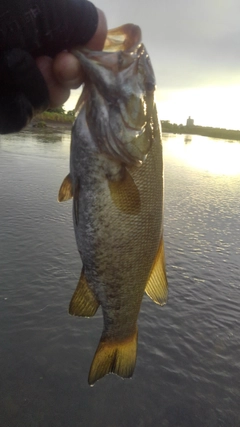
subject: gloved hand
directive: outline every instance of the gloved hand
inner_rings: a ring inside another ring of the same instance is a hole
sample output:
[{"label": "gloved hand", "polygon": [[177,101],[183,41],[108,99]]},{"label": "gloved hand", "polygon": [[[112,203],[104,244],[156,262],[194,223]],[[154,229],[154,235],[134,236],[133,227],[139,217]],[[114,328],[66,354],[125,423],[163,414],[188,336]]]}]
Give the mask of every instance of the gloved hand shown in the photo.
[{"label": "gloved hand", "polygon": [[61,105],[69,96],[70,88],[76,88],[82,83],[83,77],[81,73],[81,66],[76,58],[66,51],[77,45],[84,45],[90,49],[101,50],[104,43],[107,31],[106,21],[103,12],[95,8],[93,4],[85,0],[1,0],[0,5],[0,133],[16,132],[25,126],[35,112],[42,111],[49,106]]}]

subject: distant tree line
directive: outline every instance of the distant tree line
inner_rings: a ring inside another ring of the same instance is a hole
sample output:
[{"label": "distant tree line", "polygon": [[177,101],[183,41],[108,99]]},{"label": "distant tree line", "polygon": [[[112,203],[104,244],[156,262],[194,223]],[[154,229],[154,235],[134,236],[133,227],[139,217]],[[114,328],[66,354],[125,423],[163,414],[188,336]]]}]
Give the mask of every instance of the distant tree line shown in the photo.
[{"label": "distant tree line", "polygon": [[64,115],[73,116],[74,118],[75,114],[75,110],[70,110],[66,112],[64,108],[62,107],[64,106],[59,106],[61,107],[51,108],[47,109],[47,112],[52,113],[62,114]]},{"label": "distant tree line", "polygon": [[218,128],[198,126],[195,125],[191,127],[183,125],[182,124],[178,125],[167,120],[163,120],[161,121],[162,127],[162,131],[164,132],[178,134],[185,134],[198,135],[216,138],[225,139],[235,140],[240,141],[240,131],[238,130],[230,130],[222,128]]},{"label": "distant tree line", "polygon": [[46,127],[48,122],[56,122],[68,125],[69,126],[74,122],[75,118],[75,112],[74,110],[70,110],[66,112],[62,106],[55,108],[50,108],[47,110],[37,115],[34,119],[34,127]]},{"label": "distant tree line", "polygon": [[[230,130],[222,128],[218,128],[198,126],[195,125],[190,127],[181,124],[171,123],[167,120],[162,120],[161,123],[162,127],[162,131],[167,133],[182,134],[198,135],[216,138],[240,141],[240,130]],[[75,116],[75,110],[71,110],[66,112],[62,106],[61,107],[50,109],[40,114],[36,117],[44,126],[44,121],[53,121],[70,124],[74,122]]]}]

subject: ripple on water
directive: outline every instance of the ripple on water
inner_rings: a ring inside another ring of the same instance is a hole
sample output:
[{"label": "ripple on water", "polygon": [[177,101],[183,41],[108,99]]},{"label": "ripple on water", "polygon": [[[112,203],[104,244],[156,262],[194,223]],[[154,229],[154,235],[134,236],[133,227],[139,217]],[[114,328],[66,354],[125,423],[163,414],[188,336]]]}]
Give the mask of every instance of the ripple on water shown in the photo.
[{"label": "ripple on water", "polygon": [[[114,376],[106,377],[92,389],[87,387],[87,373],[101,334],[102,326],[101,310],[93,319],[79,319],[68,315],[68,304],[79,277],[81,264],[75,243],[71,220],[71,203],[59,205],[56,200],[59,187],[68,170],[69,136],[61,133],[46,144],[46,136],[24,134],[24,138],[10,136],[0,142],[0,320],[1,324],[0,343],[2,421],[7,427],[54,426],[128,427],[160,425],[164,427],[231,427],[240,425],[239,348],[240,331],[239,308],[240,177],[215,175],[187,164],[169,149],[170,139],[165,139],[165,241],[167,268],[169,283],[169,302],[162,308],[145,296],[139,318],[139,346],[137,363],[133,380],[124,381]],[[174,144],[180,142],[176,136]]]}]

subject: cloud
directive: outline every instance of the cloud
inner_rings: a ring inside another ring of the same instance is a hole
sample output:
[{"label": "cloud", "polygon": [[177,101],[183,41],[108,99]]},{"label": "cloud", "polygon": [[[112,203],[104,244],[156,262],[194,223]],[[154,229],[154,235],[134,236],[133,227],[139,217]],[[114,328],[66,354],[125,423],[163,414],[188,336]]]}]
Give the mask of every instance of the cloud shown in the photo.
[{"label": "cloud", "polygon": [[232,76],[239,72],[240,64],[239,46],[240,34],[239,16],[240,10],[240,4],[239,0],[186,0],[150,0],[146,1],[138,0],[123,0],[119,2],[113,2],[109,0],[98,0],[94,3],[105,11],[110,26],[117,26],[127,22],[134,22],[142,27],[143,40],[150,54],[158,81],[166,87],[178,87],[195,86],[201,84],[209,84],[209,82],[223,79],[226,73]]},{"label": "cloud", "polygon": [[[155,73],[158,88],[157,97],[164,118],[175,121],[179,123],[184,122],[188,115],[195,115],[198,123],[213,125],[239,128],[234,93],[239,94],[240,56],[239,51],[240,29],[239,19],[240,11],[240,0],[123,0],[119,1],[105,0],[95,0],[94,4],[105,12],[108,21],[109,29],[130,22],[137,24],[142,28],[143,41],[150,55]],[[218,107],[219,101],[222,106],[220,111]],[[218,112],[214,117],[213,110]]]}]

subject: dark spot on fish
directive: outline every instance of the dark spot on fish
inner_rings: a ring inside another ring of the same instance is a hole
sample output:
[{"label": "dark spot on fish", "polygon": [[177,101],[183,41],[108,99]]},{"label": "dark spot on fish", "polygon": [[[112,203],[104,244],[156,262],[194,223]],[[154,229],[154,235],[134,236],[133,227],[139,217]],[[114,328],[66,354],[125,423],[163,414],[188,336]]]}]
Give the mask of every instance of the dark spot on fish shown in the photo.
[{"label": "dark spot on fish", "polygon": [[79,199],[80,185],[80,181],[78,177],[75,182],[74,189],[74,201],[73,203],[74,217],[76,225],[78,225],[79,219]]},{"label": "dark spot on fish", "polygon": [[122,52],[119,52],[118,57],[118,65],[120,69],[123,63],[123,57]]},{"label": "dark spot on fish", "polygon": [[153,82],[146,82],[145,85],[146,91],[149,92],[154,92],[155,90],[155,83]]}]

